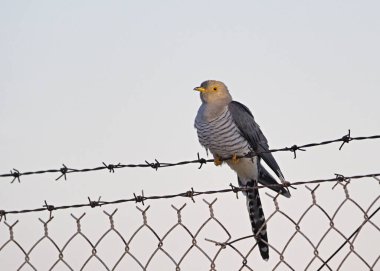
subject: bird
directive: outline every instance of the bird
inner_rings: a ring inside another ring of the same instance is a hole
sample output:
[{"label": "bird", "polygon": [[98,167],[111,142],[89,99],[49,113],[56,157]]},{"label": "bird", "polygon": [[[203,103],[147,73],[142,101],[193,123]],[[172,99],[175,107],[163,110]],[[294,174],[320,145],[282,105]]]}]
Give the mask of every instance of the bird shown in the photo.
[{"label": "bird", "polygon": [[218,166],[226,162],[230,168],[236,172],[238,179],[238,183],[241,188],[246,188],[243,193],[246,197],[246,202],[253,234],[256,240],[262,258],[267,261],[269,258],[269,249],[266,223],[258,189],[248,189],[253,187],[257,187],[258,183],[265,185],[269,185],[269,188],[282,195],[289,198],[290,194],[289,190],[284,186],[280,186],[276,180],[261,163],[262,159],[271,170],[275,173],[282,183],[286,183],[284,176],[278,164],[269,149],[268,141],[261,130],[250,110],[243,104],[233,100],[231,95],[226,85],[222,82],[214,80],[206,80],[199,87],[195,87],[194,90],[200,93],[201,104],[199,108],[195,119],[194,126],[197,131],[198,138],[200,143],[206,150],[211,152],[214,158],[214,163]]}]

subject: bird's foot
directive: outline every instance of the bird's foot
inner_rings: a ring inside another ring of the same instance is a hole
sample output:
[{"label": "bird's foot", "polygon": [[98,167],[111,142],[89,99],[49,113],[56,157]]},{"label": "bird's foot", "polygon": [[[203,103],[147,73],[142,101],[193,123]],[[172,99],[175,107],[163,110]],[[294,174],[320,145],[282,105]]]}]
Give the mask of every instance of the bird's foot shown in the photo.
[{"label": "bird's foot", "polygon": [[239,159],[240,160],[237,156],[237,154],[234,154],[231,159],[232,163],[235,164],[239,163]]},{"label": "bird's foot", "polygon": [[223,161],[222,161],[220,156],[216,155],[214,157],[214,163],[216,166],[220,166],[221,165]]}]

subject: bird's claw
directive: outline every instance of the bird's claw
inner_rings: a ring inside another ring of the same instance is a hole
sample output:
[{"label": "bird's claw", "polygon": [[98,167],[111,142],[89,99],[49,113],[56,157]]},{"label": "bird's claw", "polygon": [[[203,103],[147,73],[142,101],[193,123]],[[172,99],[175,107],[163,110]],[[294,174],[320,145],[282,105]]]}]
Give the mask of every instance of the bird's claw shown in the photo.
[{"label": "bird's claw", "polygon": [[214,159],[214,163],[216,166],[220,166],[222,163],[221,157],[217,156],[215,156]]},{"label": "bird's claw", "polygon": [[239,161],[240,160],[237,156],[237,154],[234,154],[231,159],[231,160],[233,164],[237,164]]}]

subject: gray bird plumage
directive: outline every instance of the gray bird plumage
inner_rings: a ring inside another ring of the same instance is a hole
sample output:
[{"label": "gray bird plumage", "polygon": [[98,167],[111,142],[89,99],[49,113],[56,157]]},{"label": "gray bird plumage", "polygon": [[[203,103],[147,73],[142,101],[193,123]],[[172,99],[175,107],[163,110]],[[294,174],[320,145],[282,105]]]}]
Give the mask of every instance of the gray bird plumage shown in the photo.
[{"label": "gray bird plumage", "polygon": [[[209,80],[202,83],[201,86],[194,89],[200,92],[202,102],[195,120],[195,125],[201,145],[211,152],[215,159],[215,164],[219,164],[218,160],[232,157],[234,158],[225,162],[237,173],[239,185],[248,188],[256,186],[258,182],[265,185],[274,185],[279,183],[276,180],[261,164],[261,158],[269,166],[283,183],[285,180],[279,166],[271,153],[268,152],[269,148],[267,140],[249,109],[242,104],[233,100],[226,86],[220,81]],[[256,238],[259,249],[264,260],[269,258],[268,240],[264,213],[262,207],[258,189],[248,189],[245,194],[247,199],[247,206],[253,232]],[[286,188],[272,186],[271,189],[287,197],[291,197],[289,192]],[[236,156],[242,156],[251,152],[256,153],[256,157],[236,159]]]},{"label": "gray bird plumage", "polygon": [[[228,106],[234,121],[242,135],[249,143],[253,151],[258,154],[259,158],[263,159],[266,163],[280,179],[283,183],[285,181],[284,177],[279,166],[276,161],[269,149],[268,141],[262,132],[259,126],[255,121],[253,116],[250,110],[244,105],[235,101],[231,101]],[[261,179],[261,183],[265,185],[272,184],[277,184],[277,182],[259,162],[259,174],[261,171],[263,178]],[[287,197],[291,197],[289,191],[281,187],[280,192],[278,187],[271,189],[276,191]]]}]

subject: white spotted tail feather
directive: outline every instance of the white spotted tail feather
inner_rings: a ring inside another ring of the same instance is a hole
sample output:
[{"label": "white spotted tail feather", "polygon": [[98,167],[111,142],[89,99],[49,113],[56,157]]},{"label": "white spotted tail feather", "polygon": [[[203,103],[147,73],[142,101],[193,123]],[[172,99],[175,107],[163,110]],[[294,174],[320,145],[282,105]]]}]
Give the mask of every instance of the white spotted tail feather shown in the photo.
[{"label": "white spotted tail feather", "polygon": [[263,259],[267,261],[269,258],[269,251],[267,231],[267,227],[265,217],[262,206],[261,201],[258,190],[259,189],[255,188],[257,184],[257,182],[253,180],[249,182],[248,181],[245,188],[248,190],[246,192],[247,206],[252,229],[254,235],[261,255]]}]

